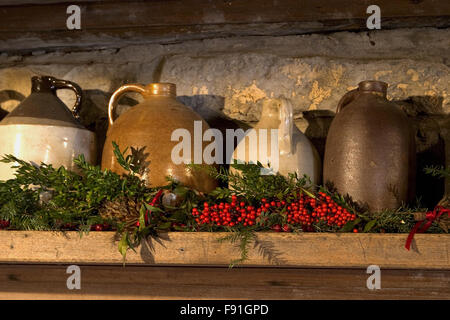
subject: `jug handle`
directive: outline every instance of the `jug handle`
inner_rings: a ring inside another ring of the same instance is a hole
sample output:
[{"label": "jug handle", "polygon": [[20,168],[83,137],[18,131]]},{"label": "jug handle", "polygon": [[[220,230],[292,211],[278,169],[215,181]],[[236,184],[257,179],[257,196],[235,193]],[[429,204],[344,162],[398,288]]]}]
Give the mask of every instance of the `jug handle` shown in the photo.
[{"label": "jug handle", "polygon": [[82,89],[77,84],[70,81],[57,79],[52,79],[52,82],[55,89],[68,89],[72,90],[75,94],[76,98],[76,102],[71,111],[73,116],[77,119],[81,118],[80,117],[80,112],[83,95]]},{"label": "jug handle", "polygon": [[279,111],[279,116],[280,124],[278,128],[279,151],[280,155],[287,155],[292,153],[292,146],[293,124],[294,126],[293,119],[293,109],[292,105],[289,100],[285,99],[286,98],[281,98],[281,105]]},{"label": "jug handle", "polygon": [[110,125],[113,125],[114,121],[115,121],[114,116],[114,110],[117,104],[117,103],[122,95],[127,92],[136,92],[142,94],[147,90],[142,85],[136,84],[127,84],[122,86],[114,92],[109,101],[108,110],[108,116]]},{"label": "jug handle", "polygon": [[337,110],[336,108],[336,113],[339,113],[344,107],[350,103],[356,98],[359,93],[359,91],[358,89],[354,89],[350,91],[349,91],[342,97],[338,103]]}]

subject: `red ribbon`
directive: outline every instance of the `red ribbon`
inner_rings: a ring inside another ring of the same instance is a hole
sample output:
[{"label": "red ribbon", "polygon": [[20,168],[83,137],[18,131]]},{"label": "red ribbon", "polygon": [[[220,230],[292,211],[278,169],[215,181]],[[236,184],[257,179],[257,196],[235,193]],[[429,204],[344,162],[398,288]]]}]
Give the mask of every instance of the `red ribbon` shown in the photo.
[{"label": "red ribbon", "polygon": [[[163,189],[160,189],[156,195],[155,195],[150,204],[151,206],[155,206],[157,202],[161,196],[163,192]],[[148,215],[152,213],[151,212],[150,210],[147,210],[145,214],[145,218],[146,226],[150,222],[148,218]]]},{"label": "red ribbon", "polygon": [[415,234],[418,233],[423,233],[428,230],[428,229],[432,224],[435,220],[439,219],[442,215],[446,213],[450,216],[450,209],[447,209],[441,206],[436,206],[434,210],[426,213],[426,217],[424,220],[417,222],[413,228],[410,232],[406,241],[405,248],[410,251],[410,246]]}]

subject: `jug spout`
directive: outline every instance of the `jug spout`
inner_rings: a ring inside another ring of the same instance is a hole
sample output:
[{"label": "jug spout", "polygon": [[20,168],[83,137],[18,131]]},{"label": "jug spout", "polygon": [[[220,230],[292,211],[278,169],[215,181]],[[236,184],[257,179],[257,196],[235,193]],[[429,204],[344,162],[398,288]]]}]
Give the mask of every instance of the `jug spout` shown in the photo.
[{"label": "jug spout", "polygon": [[386,97],[388,84],[384,82],[380,81],[370,80],[365,80],[367,81],[363,81],[358,84],[358,90],[361,92],[372,92],[377,93],[383,96],[384,97]]},{"label": "jug spout", "polygon": [[31,78],[31,83],[32,85],[31,92],[50,92],[56,94],[56,89],[54,83],[55,78],[49,76],[45,76],[39,77],[40,76],[35,76]]},{"label": "jug spout", "polygon": [[144,93],[143,94],[147,96],[159,96],[176,97],[176,85],[172,83],[150,83],[144,88],[146,89]]}]

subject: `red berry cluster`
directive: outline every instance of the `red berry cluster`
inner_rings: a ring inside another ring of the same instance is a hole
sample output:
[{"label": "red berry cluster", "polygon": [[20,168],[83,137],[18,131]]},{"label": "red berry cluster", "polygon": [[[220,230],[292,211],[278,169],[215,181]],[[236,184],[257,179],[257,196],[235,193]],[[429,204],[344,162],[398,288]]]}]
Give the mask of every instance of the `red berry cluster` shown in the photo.
[{"label": "red berry cluster", "polygon": [[334,202],[331,197],[323,192],[319,192],[318,197],[315,199],[309,196],[302,194],[298,199],[287,206],[287,222],[291,224],[299,224],[306,227],[311,226],[311,224],[320,222],[321,221],[326,222],[329,227],[334,225],[340,227],[344,226],[348,221],[352,221],[356,219],[356,215],[351,213],[346,209]]},{"label": "red berry cluster", "polygon": [[[102,224],[94,224],[90,226],[90,230],[93,231],[107,231],[112,229],[111,225],[110,225],[106,223]],[[62,231],[63,230],[66,230],[75,231],[79,230],[79,224],[71,223],[66,223],[61,226]]]},{"label": "red berry cluster", "polygon": [[263,212],[268,211],[272,207],[280,207],[286,204],[284,201],[273,201],[269,203],[264,199],[262,199],[262,203],[260,207],[256,208],[243,201],[239,202],[236,196],[234,194],[231,198],[231,203],[221,202],[218,204],[209,205],[206,201],[203,205],[203,210],[199,210],[198,208],[193,208],[192,214],[195,218],[195,220],[199,225],[208,224],[212,224],[218,226],[228,226],[232,227],[236,225],[251,226],[255,224],[258,218]]},{"label": "red berry cluster", "polygon": [[95,224],[91,225],[91,231],[107,231],[111,229],[111,226],[109,224],[103,223],[105,224]]},{"label": "red berry cluster", "polygon": [[[316,198],[303,194],[299,194],[295,200],[288,203],[285,201],[269,201],[263,198],[259,207],[254,207],[243,201],[238,202],[238,198],[234,195],[231,198],[231,203],[223,202],[216,204],[203,203],[203,208],[193,208],[192,214],[199,225],[204,225],[227,226],[231,227],[239,225],[246,226],[251,226],[260,221],[260,215],[264,212],[278,213],[282,212],[286,215],[282,220],[288,222],[282,225],[276,224],[269,227],[274,231],[279,232],[291,232],[293,227],[300,227],[305,231],[313,231],[312,225],[323,222],[330,226],[342,227],[348,222],[356,219],[356,215],[351,213],[346,209],[339,205],[329,196],[323,192],[319,192]],[[267,221],[261,221],[262,225]]]},{"label": "red berry cluster", "polygon": [[0,230],[3,229],[5,229],[9,227],[10,223],[8,220],[0,220]]},{"label": "red berry cluster", "polygon": [[282,227],[280,224],[276,224],[272,226],[271,225],[271,230],[275,231],[276,232],[291,232],[292,230],[288,224],[284,224]]}]

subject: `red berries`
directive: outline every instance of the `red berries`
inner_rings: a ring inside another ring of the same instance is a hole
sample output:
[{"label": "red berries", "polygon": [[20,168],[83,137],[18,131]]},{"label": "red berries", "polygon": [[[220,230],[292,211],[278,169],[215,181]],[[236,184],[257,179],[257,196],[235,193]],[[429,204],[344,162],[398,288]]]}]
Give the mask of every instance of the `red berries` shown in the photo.
[{"label": "red berries", "polygon": [[271,229],[276,232],[281,232],[282,228],[279,224],[276,224],[272,226]]},{"label": "red berries", "polygon": [[298,194],[294,200],[285,201],[261,199],[259,207],[254,207],[242,200],[239,203],[236,195],[231,195],[231,203],[223,202],[216,204],[203,203],[203,208],[192,208],[192,214],[198,225],[225,226],[231,227],[236,226],[252,226],[257,224],[264,228],[267,218],[262,219],[261,214],[279,215],[279,222],[283,221],[282,226],[278,223],[268,227],[273,231],[278,232],[291,232],[298,227],[303,229],[303,231],[314,231],[314,225],[322,223],[332,227],[342,228],[348,221],[352,221],[356,219],[356,215],[351,213],[346,209],[335,202],[330,196],[320,191],[316,199],[304,194]]},{"label": "red berries", "polygon": [[252,206],[244,201],[238,203],[238,199],[236,195],[231,195],[231,203],[221,202],[217,204],[208,204],[206,201],[203,205],[203,209],[195,208],[192,209],[192,214],[195,218],[195,221],[200,225],[204,225],[206,224],[220,226],[227,226],[232,227],[237,225],[246,226],[252,226],[261,221],[257,218],[264,212],[269,210],[268,209],[277,205],[274,201],[267,203],[265,198],[260,201],[263,202],[260,207],[257,208]]},{"label": "red berries", "polygon": [[103,231],[103,225],[101,224],[95,224],[91,225],[91,231]]},{"label": "red berries", "polygon": [[3,229],[5,229],[9,227],[10,223],[8,220],[0,220],[0,230]]},{"label": "red berries", "polygon": [[322,192],[318,194],[317,200],[304,194],[300,195],[298,199],[288,205],[286,213],[287,217],[287,222],[293,225],[299,224],[307,229],[310,226],[315,223],[323,222],[330,226],[334,225],[340,227],[344,226],[348,221],[355,220],[356,216],[351,214],[344,208],[333,201],[331,197]]},{"label": "red berries", "polygon": [[[91,231],[106,231],[110,229],[111,227],[111,226],[105,223],[106,224],[95,224],[91,225]],[[138,223],[137,221],[136,226],[139,226],[139,222]]]}]

